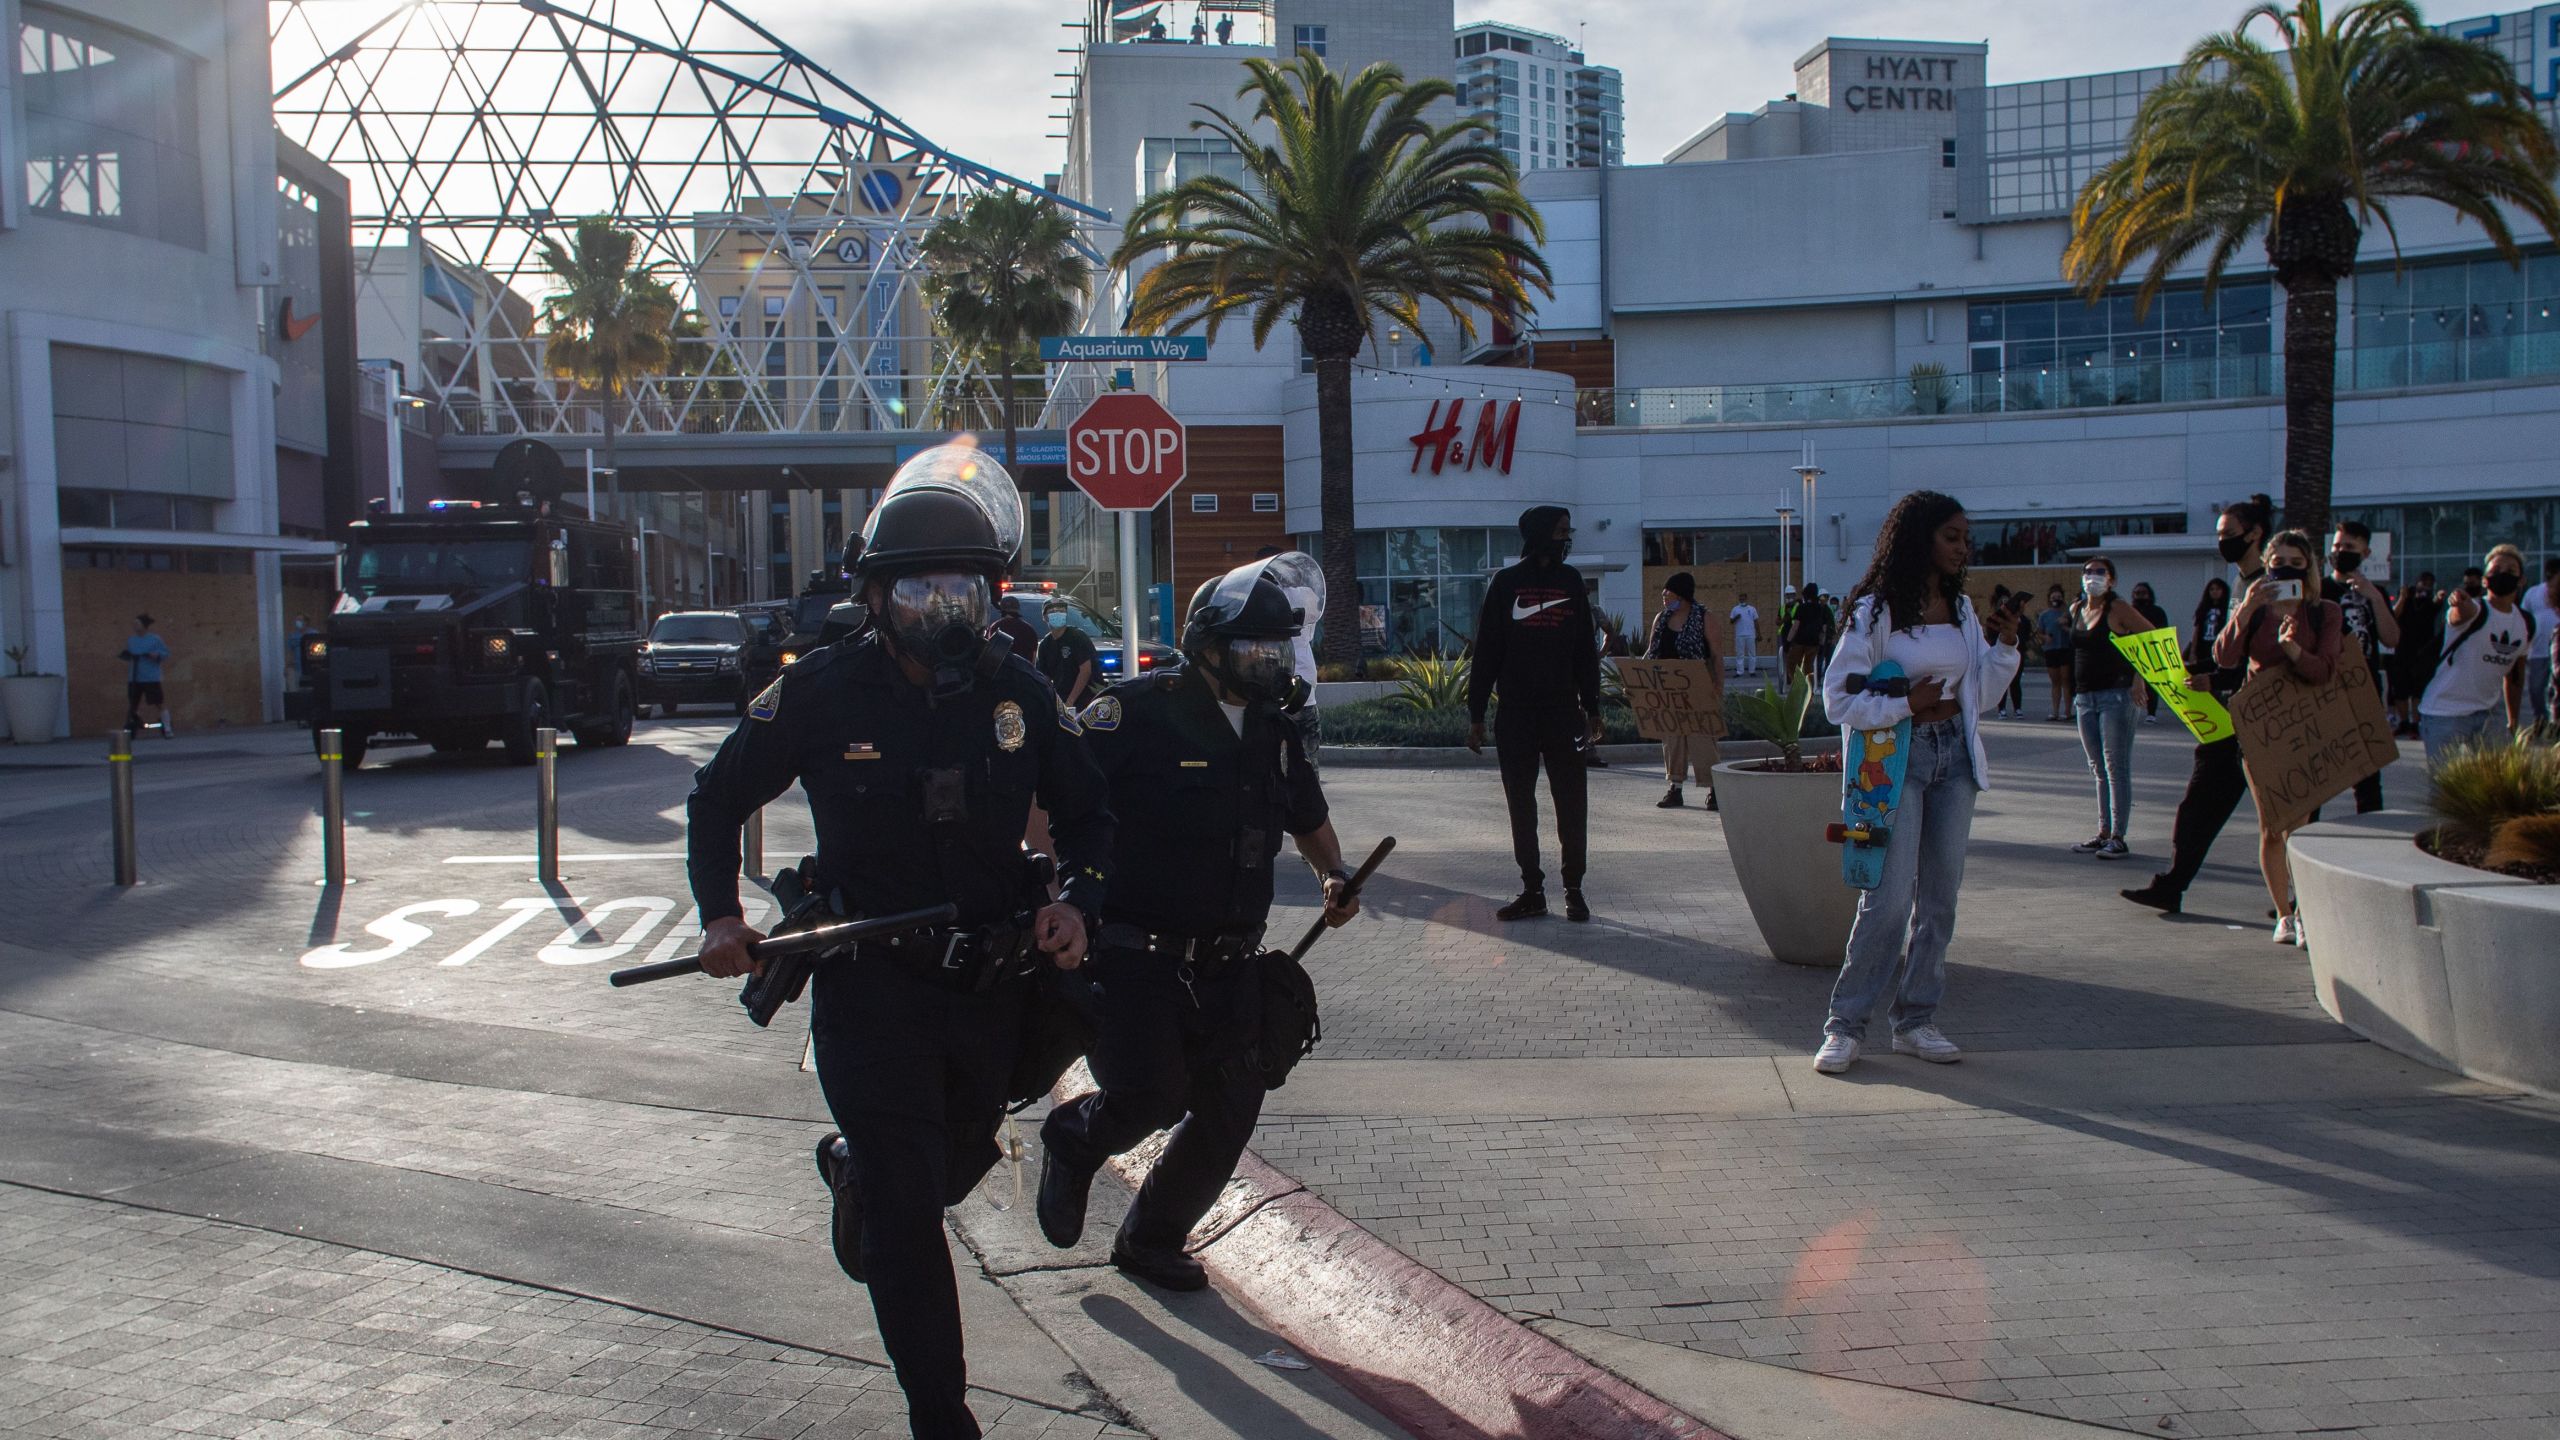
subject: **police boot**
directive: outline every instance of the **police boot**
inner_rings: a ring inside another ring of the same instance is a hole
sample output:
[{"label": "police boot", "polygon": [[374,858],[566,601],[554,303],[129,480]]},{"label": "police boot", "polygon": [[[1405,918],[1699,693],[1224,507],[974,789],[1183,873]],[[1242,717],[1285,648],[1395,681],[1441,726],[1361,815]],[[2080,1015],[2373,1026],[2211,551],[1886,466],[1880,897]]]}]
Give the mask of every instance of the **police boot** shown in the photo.
[{"label": "police boot", "polygon": [[1204,1266],[1177,1247],[1163,1248],[1133,1243],[1124,1235],[1115,1240],[1110,1262],[1123,1272],[1170,1291],[1187,1292],[1205,1289],[1208,1284]]},{"label": "police boot", "polygon": [[1084,1230],[1093,1170],[1078,1167],[1066,1161],[1044,1135],[1042,1145],[1042,1165],[1035,1210],[1041,1231],[1053,1246],[1063,1249],[1074,1247]]},{"label": "police boot", "polygon": [[841,1135],[831,1131],[817,1143],[815,1154],[816,1165],[832,1196],[831,1244],[838,1264],[854,1282],[868,1284],[862,1258],[863,1202],[846,1143]]}]

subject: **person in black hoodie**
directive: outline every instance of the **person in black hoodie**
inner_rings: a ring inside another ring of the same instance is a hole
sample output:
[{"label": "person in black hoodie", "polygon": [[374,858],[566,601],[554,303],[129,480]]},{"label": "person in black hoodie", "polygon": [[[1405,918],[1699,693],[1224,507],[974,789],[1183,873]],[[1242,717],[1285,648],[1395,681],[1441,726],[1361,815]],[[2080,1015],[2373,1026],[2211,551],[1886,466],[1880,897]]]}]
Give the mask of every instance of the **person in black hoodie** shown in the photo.
[{"label": "person in black hoodie", "polygon": [[1477,628],[1469,690],[1469,749],[1482,754],[1488,702],[1498,694],[1502,703],[1496,746],[1523,891],[1495,914],[1505,922],[1547,915],[1540,858],[1535,786],[1543,762],[1557,813],[1567,919],[1586,922],[1591,914],[1582,892],[1587,850],[1587,770],[1578,748],[1585,735],[1599,735],[1599,679],[1594,625],[1582,576],[1565,562],[1573,538],[1570,515],[1564,507],[1536,506],[1521,515],[1522,560],[1496,573],[1488,587]]}]

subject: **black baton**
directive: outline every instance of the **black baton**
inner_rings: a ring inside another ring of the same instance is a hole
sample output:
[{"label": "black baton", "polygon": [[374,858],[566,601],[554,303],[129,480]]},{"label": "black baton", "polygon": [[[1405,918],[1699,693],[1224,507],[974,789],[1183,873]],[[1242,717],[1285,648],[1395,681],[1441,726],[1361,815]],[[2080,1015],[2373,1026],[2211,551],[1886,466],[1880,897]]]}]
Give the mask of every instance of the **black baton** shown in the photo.
[{"label": "black baton", "polygon": [[[943,905],[771,936],[750,945],[750,957],[767,960],[808,953],[829,951],[895,934],[953,924],[958,915],[955,905]],[[702,967],[702,956],[698,954],[614,971],[608,977],[611,985],[620,988],[698,972]]]},{"label": "black baton", "polygon": [[[1394,837],[1389,836],[1382,839],[1350,879],[1346,889],[1346,897],[1356,898],[1370,878],[1397,843]],[[1290,953],[1292,960],[1302,960],[1328,927],[1321,914]]]}]

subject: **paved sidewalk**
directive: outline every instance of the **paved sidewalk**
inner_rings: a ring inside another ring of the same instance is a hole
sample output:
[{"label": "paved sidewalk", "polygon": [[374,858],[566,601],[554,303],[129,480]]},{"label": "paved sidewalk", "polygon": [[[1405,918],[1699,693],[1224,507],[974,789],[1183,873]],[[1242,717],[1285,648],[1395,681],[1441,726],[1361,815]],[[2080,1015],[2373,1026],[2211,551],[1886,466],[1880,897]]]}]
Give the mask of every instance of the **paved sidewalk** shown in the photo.
[{"label": "paved sidewalk", "polygon": [[[2115,899],[2159,862],[2189,751],[2166,726],[2140,732],[2131,863],[2068,855],[2093,825],[2087,774],[2066,726],[1995,723],[1942,1022],[1970,1055],[1951,1069],[1878,1055],[1841,1080],[1810,1072],[1830,975],[1768,961],[1733,881],[1716,815],[1654,809],[1659,774],[1626,764],[1594,773],[1593,925],[1501,926],[1490,913],[1513,889],[1499,790],[1487,771],[1338,769],[1328,779],[1347,844],[1391,830],[1402,842],[1362,921],[1313,952],[1327,1041],[1270,1102],[1262,1155],[1405,1253],[1742,1440],[1890,1433],[1922,1440],[2053,1440],[2101,1425],[2157,1436],[2347,1434],[2383,1440],[2560,1435],[2560,1107],[2425,1070],[2356,1040],[2317,1010],[2302,952],[2270,944],[2245,811],[2176,920]],[[290,1241],[311,1272],[428,1273],[457,1314],[373,1334],[319,1321],[387,1368],[449,1324],[501,1326],[517,1287],[599,1329],[669,1322],[686,1357],[752,1341],[848,1379],[823,1433],[864,1433],[879,1372],[865,1307],[826,1262],[805,1148],[822,1121],[796,1036],[741,1024],[726,988],[699,980],[608,992],[600,970],[682,950],[693,939],[679,858],[684,783],[723,728],[651,723],[632,748],[563,757],[568,882],[553,894],[531,881],[531,778],[496,762],[393,748],[350,780],[352,886],[317,888],[316,766],[295,746],[138,769],[144,886],[110,887],[101,786],[77,768],[0,778],[0,900],[19,923],[0,945],[0,1235],[30,1206],[71,1205],[63,1247],[5,1247],[8,1287],[54,1297],[33,1341],[0,1319],[0,1387],[66,1384],[45,1339],[69,1314],[140,1325],[92,1280],[134,1247],[187,1257],[115,1291],[271,1327],[237,1302],[231,1247]],[[1213,1294],[1167,1302],[1037,1241],[1003,1170],[958,1214],[976,1370],[1019,1433],[1306,1436],[1389,1433],[1323,1376],[1253,1364],[1281,1343]],[[156,1353],[128,1381],[177,1387],[190,1414],[221,1398],[202,1372]],[[769,813],[768,862],[797,858],[808,824],[787,802]],[[669,1360],[666,1407],[695,1402],[691,1359]],[[1289,871],[1280,931],[1305,923],[1307,886]],[[271,1297],[274,1333],[295,1334],[294,1290]],[[2400,803],[2420,784],[2406,764],[2385,778]]]}]

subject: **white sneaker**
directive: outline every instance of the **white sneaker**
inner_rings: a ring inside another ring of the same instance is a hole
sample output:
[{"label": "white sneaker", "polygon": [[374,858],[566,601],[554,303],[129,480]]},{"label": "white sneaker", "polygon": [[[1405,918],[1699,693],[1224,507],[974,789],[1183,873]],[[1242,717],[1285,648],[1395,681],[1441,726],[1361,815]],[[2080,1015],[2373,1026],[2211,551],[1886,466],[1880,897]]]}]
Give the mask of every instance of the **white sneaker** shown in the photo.
[{"label": "white sneaker", "polygon": [[2301,942],[2299,921],[2293,916],[2287,915],[2279,918],[2275,923],[2272,936],[2275,943],[2298,946]]},{"label": "white sneaker", "polygon": [[1961,1049],[1946,1037],[1935,1024],[1925,1024],[1910,1031],[1896,1034],[1891,1042],[1894,1053],[1912,1055],[1932,1063],[1946,1064],[1961,1061],[1963,1054]]},{"label": "white sneaker", "polygon": [[1841,1035],[1827,1035],[1815,1058],[1815,1068],[1819,1073],[1838,1074],[1847,1071],[1859,1056],[1861,1045],[1859,1039]]}]

